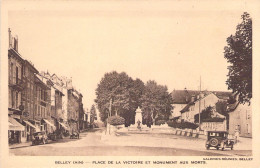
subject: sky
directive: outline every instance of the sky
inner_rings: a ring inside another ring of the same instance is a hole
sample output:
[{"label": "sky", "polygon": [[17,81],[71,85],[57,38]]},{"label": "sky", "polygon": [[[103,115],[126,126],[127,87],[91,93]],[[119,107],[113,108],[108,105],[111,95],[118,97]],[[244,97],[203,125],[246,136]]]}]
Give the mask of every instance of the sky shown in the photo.
[{"label": "sky", "polygon": [[39,71],[47,71],[62,76],[72,77],[73,84],[83,95],[83,101],[84,107],[89,109],[94,102],[97,85],[106,72],[110,72],[114,70],[118,72],[125,72],[134,79],[138,78],[145,82],[149,80],[154,80],[159,84],[168,86],[169,93],[175,89],[199,89],[200,77],[201,76],[202,89],[213,90],[227,91],[226,81],[228,72],[227,67],[228,65],[223,53],[227,37],[235,33],[236,25],[241,21],[240,17],[244,11],[203,10],[189,11],[168,8],[170,10],[152,10],[148,8],[138,8],[138,10],[101,10],[41,11],[26,10],[9,12],[8,23],[13,35],[17,35],[19,40],[19,52],[25,59],[30,60]]}]

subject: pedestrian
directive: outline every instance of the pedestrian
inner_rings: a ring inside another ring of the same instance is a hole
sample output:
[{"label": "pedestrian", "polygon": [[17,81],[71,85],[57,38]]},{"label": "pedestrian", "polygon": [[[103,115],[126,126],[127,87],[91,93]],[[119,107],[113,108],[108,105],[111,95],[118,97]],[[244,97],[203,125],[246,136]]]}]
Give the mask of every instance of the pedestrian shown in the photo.
[{"label": "pedestrian", "polygon": [[239,141],[239,130],[235,130],[235,140],[237,144]]}]

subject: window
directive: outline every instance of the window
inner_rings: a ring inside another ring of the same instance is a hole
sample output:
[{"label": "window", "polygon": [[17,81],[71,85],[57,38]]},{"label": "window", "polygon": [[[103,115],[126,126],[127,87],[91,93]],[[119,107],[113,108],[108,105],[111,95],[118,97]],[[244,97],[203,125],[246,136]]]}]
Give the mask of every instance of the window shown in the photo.
[{"label": "window", "polygon": [[44,101],[47,101],[47,91],[45,91],[44,94]]},{"label": "window", "polygon": [[31,112],[30,107],[29,101],[28,103],[27,101],[28,112],[30,113]]},{"label": "window", "polygon": [[18,102],[18,92],[16,92],[16,107],[17,109],[19,105]]},{"label": "window", "polygon": [[37,113],[39,117],[40,113],[40,106],[38,106],[38,111],[37,112],[39,113]]},{"label": "window", "polygon": [[15,83],[18,84],[18,77],[19,73],[18,68],[16,65],[16,70],[15,79]]},{"label": "window", "polygon": [[10,72],[10,78],[12,84],[13,82],[13,63],[11,63]]},{"label": "window", "polygon": [[246,120],[250,119],[250,114],[248,110],[246,110]]},{"label": "window", "polygon": [[44,91],[45,90],[41,89],[41,100],[44,100]]},{"label": "window", "polygon": [[13,109],[15,105],[15,94],[12,90],[11,92],[11,96],[12,102],[11,101],[12,107]]},{"label": "window", "polygon": [[250,131],[250,127],[248,123],[247,125],[247,132],[249,135]]}]

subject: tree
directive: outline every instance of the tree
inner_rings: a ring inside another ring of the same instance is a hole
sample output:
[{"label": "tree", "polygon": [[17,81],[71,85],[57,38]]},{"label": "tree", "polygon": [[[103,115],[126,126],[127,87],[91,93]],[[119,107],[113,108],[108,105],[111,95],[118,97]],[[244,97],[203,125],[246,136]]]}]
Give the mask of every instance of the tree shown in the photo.
[{"label": "tree", "polygon": [[156,120],[168,120],[170,115],[171,115],[172,108],[171,104],[173,103],[171,95],[168,92],[168,90],[166,86],[159,85],[154,81],[148,81],[145,87],[141,98],[142,104],[143,118],[144,124],[151,125],[151,123],[155,123]]},{"label": "tree", "polygon": [[227,67],[229,70],[228,77],[226,84],[228,85],[228,89],[232,89],[232,92],[238,95],[238,100],[242,103],[248,102],[249,104],[252,97],[252,20],[249,14],[245,12],[241,17],[243,21],[237,25],[235,35],[232,35],[227,38],[227,45],[224,49],[224,56],[231,65]]},{"label": "tree", "polygon": [[97,97],[96,97],[95,101],[97,104],[98,109],[100,113],[100,118],[104,123],[108,117],[110,113],[110,101],[112,105],[111,110],[111,116],[118,115],[125,119],[125,125],[127,126],[134,123],[135,111],[140,103],[139,99],[140,99],[144,85],[142,81],[139,79],[134,80],[130,77],[124,72],[120,73],[114,72],[106,73],[98,85],[96,92]]},{"label": "tree", "polygon": [[95,105],[94,104],[91,106],[90,115],[90,123],[91,125],[95,122],[93,121],[97,119],[97,118]]},{"label": "tree", "polygon": [[[225,116],[226,117],[227,125],[227,129],[229,129],[229,115],[227,109],[227,105],[228,105],[226,101],[218,101],[216,104],[216,111],[221,114]],[[230,99],[232,99],[232,96],[230,96]],[[229,100],[231,102],[234,100]]]}]

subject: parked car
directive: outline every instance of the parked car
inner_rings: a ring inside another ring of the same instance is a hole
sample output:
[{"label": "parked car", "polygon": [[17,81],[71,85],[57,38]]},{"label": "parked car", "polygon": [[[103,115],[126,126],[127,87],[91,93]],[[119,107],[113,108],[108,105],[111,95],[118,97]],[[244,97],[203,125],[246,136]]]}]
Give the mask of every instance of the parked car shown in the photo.
[{"label": "parked car", "polygon": [[79,133],[77,132],[72,132],[71,136],[70,134],[70,139],[79,139]]},{"label": "parked car", "polygon": [[211,147],[215,147],[218,151],[220,147],[223,151],[226,148],[231,148],[232,151],[233,149],[234,143],[234,139],[228,139],[228,132],[224,131],[208,131],[207,136],[206,144],[206,148],[207,150]]},{"label": "parked car", "polygon": [[64,137],[62,130],[61,129],[57,129],[55,132],[56,138],[59,139],[63,139],[63,135]]},{"label": "parked car", "polygon": [[68,137],[70,134],[68,130],[64,130],[66,131],[62,134],[66,137]]},{"label": "parked car", "polygon": [[57,138],[55,133],[49,133],[48,135],[48,139],[53,140],[51,141],[56,141]]},{"label": "parked car", "polygon": [[33,133],[32,145],[40,144],[40,143],[44,144],[48,143],[48,136],[47,136],[45,131],[40,131],[42,132],[37,132]]}]

